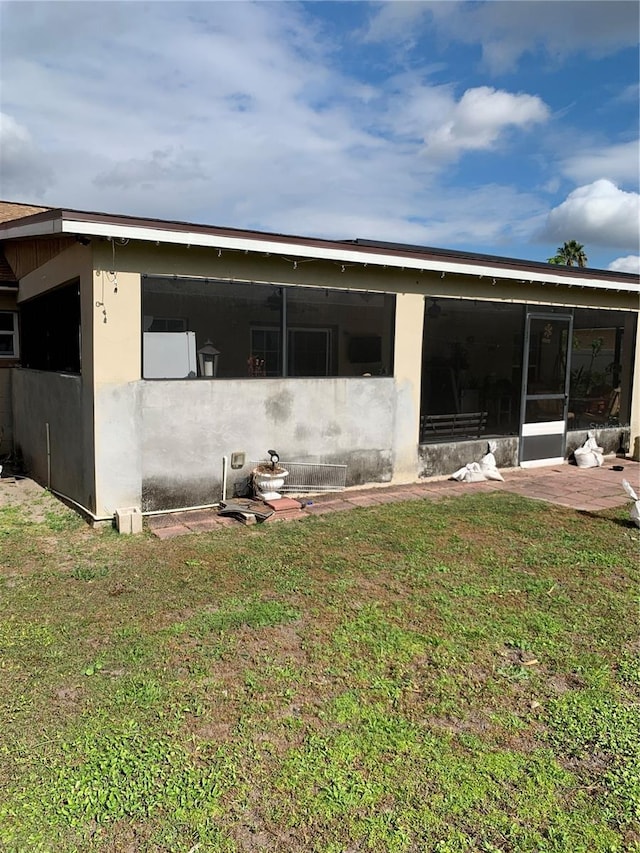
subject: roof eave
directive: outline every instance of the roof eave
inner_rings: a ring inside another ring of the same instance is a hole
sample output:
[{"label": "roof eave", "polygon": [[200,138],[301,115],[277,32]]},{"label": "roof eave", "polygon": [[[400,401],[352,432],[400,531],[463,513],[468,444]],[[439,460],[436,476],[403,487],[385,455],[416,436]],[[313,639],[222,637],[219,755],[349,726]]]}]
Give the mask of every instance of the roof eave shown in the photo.
[{"label": "roof eave", "polygon": [[552,285],[601,289],[640,293],[640,280],[630,274],[573,268],[559,268],[537,262],[518,262],[513,259],[499,259],[491,256],[467,255],[458,259],[448,252],[441,255],[431,251],[421,254],[418,247],[411,251],[392,250],[386,247],[267,233],[163,221],[61,210],[49,210],[0,227],[0,239],[8,240],[39,236],[70,235],[123,239],[289,256],[313,260],[324,260],[342,264],[368,265],[453,275],[464,275]]}]

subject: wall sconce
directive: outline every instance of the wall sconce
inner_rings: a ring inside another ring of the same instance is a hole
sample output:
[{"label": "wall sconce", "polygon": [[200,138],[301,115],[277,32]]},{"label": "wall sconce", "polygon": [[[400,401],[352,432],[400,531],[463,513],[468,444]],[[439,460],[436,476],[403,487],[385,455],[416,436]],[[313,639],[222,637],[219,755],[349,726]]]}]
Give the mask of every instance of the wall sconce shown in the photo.
[{"label": "wall sconce", "polygon": [[221,352],[215,348],[210,340],[207,340],[203,347],[198,350],[198,354],[199,370],[200,376],[209,377],[213,377],[217,376],[218,358]]}]

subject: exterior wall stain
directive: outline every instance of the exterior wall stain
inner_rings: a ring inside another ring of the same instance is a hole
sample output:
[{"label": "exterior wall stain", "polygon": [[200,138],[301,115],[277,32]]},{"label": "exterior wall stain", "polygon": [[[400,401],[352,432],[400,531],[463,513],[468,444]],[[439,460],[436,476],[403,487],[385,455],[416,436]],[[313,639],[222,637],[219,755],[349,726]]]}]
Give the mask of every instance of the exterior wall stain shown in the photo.
[{"label": "exterior wall stain", "polygon": [[330,421],[327,425],[324,431],[323,430],[323,435],[327,437],[336,437],[342,434],[342,430],[339,424],[334,421]]},{"label": "exterior wall stain", "polygon": [[219,502],[222,496],[222,482],[214,478],[190,478],[186,480],[181,480],[168,478],[164,479],[155,478],[142,481],[142,512],[166,509],[177,509],[183,507],[211,504]]},{"label": "exterior wall stain", "polygon": [[286,422],[292,415],[294,397],[290,390],[284,389],[279,392],[269,397],[265,401],[265,410],[266,416],[276,422]]},{"label": "exterior wall stain", "polygon": [[296,440],[300,441],[304,441],[308,438],[310,434],[310,430],[305,424],[301,423],[297,423],[295,427],[294,433]]},{"label": "exterior wall stain", "polygon": [[391,451],[373,450],[359,450],[322,460],[329,464],[342,464],[347,465],[346,486],[363,485],[367,483],[382,483],[391,481],[393,474],[392,455]]}]

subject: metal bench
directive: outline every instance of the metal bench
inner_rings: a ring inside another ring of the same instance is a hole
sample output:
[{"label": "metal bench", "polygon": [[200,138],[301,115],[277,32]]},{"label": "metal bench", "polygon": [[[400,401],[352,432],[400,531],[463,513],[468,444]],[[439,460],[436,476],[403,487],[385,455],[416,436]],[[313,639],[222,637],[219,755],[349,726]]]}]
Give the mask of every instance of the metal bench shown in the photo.
[{"label": "metal bench", "polygon": [[470,413],[460,413],[429,415],[420,415],[420,443],[427,443],[431,440],[438,440],[470,438],[480,438],[485,429],[487,418],[487,412],[472,412]]}]

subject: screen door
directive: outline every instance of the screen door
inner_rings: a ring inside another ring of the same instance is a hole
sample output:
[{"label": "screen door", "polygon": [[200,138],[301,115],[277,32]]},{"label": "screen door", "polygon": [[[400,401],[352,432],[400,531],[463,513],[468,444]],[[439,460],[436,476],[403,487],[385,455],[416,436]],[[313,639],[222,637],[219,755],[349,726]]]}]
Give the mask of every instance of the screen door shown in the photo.
[{"label": "screen door", "polygon": [[520,435],[520,466],[526,467],[564,462],[569,385],[569,352],[572,330],[572,315],[528,313],[526,325],[522,412],[522,421]]}]

